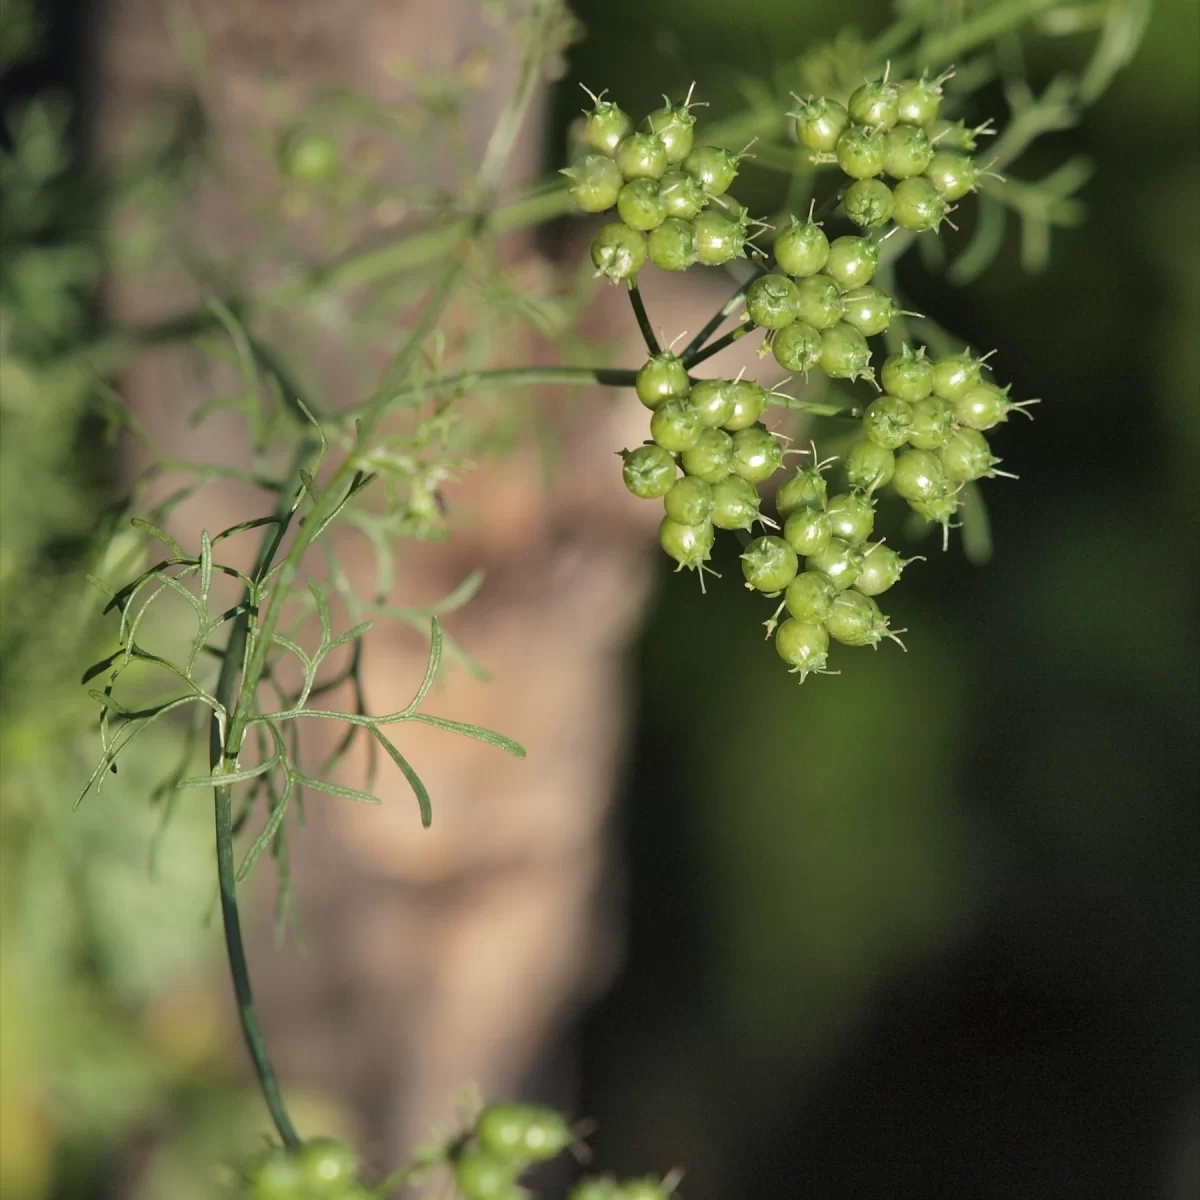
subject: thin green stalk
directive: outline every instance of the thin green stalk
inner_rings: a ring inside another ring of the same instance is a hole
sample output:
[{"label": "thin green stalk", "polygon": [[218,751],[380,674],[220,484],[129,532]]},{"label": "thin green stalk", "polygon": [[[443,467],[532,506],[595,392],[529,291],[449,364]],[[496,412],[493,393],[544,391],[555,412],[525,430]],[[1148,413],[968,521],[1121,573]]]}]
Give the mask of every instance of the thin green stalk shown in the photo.
[{"label": "thin green stalk", "polygon": [[758,327],[751,322],[747,321],[690,356],[685,356],[684,361],[686,367],[690,368],[699,364],[735,343]]},{"label": "thin green stalk", "polygon": [[660,353],[660,347],[649,320],[636,279],[630,278],[627,286],[631,305],[641,333],[649,354],[653,356]]}]

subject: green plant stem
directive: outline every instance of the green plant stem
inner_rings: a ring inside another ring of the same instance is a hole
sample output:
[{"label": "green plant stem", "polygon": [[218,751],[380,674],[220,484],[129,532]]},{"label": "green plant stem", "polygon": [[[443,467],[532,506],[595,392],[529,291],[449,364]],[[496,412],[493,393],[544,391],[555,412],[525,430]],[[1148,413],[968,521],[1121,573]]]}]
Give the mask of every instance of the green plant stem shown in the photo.
[{"label": "green plant stem", "polygon": [[[242,1030],[271,1117],[282,1140],[289,1149],[299,1146],[301,1141],[287,1111],[276,1074],[272,1067],[254,1002],[238,907],[231,786],[214,786],[215,834],[219,893],[227,956]],[[317,448],[311,440],[305,440],[298,449],[291,481],[280,492],[273,524],[268,527],[252,577],[256,589],[269,570],[294,511],[300,470],[310,464]],[[240,613],[233,623],[217,681],[216,696],[226,713],[230,712],[253,617],[253,589],[249,589]],[[221,717],[215,712],[210,725],[209,762],[214,774],[236,762],[236,754],[230,756]]]},{"label": "green plant stem", "polygon": [[699,350],[689,357],[685,357],[684,362],[688,369],[704,361],[730,346],[758,327],[751,322],[747,321],[724,335],[715,341]]},{"label": "green plant stem", "polygon": [[739,286],[729,299],[706,324],[685,348],[680,356],[686,364],[694,360],[695,356],[724,321],[736,311],[744,301],[745,294],[756,279],[768,272],[756,264],[753,274]]},{"label": "green plant stem", "polygon": [[628,282],[628,293],[631,305],[649,354],[653,356],[660,353],[660,347],[652,328],[641,295],[636,279],[631,278]]}]

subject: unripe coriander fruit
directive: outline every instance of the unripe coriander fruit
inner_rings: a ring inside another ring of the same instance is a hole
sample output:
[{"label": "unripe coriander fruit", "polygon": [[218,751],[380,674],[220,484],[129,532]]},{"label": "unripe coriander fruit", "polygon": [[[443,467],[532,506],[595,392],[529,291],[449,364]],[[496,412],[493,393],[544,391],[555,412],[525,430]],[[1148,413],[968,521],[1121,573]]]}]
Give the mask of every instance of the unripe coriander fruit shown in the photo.
[{"label": "unripe coriander fruit", "polygon": [[790,276],[804,277],[816,274],[823,268],[829,254],[829,242],[823,230],[811,220],[801,224],[793,215],[790,226],[780,234],[773,246],[774,255],[780,268]]},{"label": "unripe coriander fruit", "polygon": [[710,197],[722,196],[732,184],[738,173],[739,157],[725,149],[711,146],[700,146],[692,150],[683,161],[683,169],[698,182]]},{"label": "unripe coriander fruit", "polygon": [[697,259],[705,265],[719,266],[737,257],[745,257],[744,247],[746,236],[745,228],[737,222],[713,210],[705,210],[693,222]]},{"label": "unripe coriander fruit", "polygon": [[851,487],[870,493],[889,482],[894,471],[895,459],[891,449],[886,449],[865,437],[855,443],[847,455],[845,463],[847,480]]},{"label": "unripe coriander fruit", "polygon": [[899,90],[896,85],[885,80],[875,80],[863,84],[851,94],[847,107],[850,119],[859,125],[875,128],[880,127],[891,128],[899,118],[898,94]]},{"label": "unripe coriander fruit", "polygon": [[670,1200],[668,1193],[661,1182],[650,1176],[642,1179],[627,1180],[621,1184],[619,1194],[621,1200]]},{"label": "unripe coriander fruit", "polygon": [[798,113],[794,114],[796,125],[796,134],[802,144],[816,153],[831,153],[835,148],[839,138],[850,123],[850,118],[845,108],[836,101],[821,96],[801,102]]},{"label": "unripe coriander fruit", "polygon": [[519,1172],[519,1163],[479,1150],[465,1150],[455,1162],[455,1181],[458,1188],[469,1200],[505,1200]]},{"label": "unripe coriander fruit", "polygon": [[474,1132],[482,1149],[500,1158],[507,1158],[523,1164],[528,1161],[547,1161],[557,1156],[571,1144],[574,1135],[559,1112],[540,1106],[502,1102],[487,1106],[477,1119]]},{"label": "unripe coriander fruit", "polygon": [[706,428],[716,429],[724,426],[733,414],[735,402],[735,385],[733,381],[722,379],[712,379],[698,382],[692,390],[688,400],[690,404],[697,412],[701,422]]},{"label": "unripe coriander fruit", "polygon": [[729,476],[733,469],[733,443],[730,434],[718,429],[704,429],[695,445],[681,453],[681,462],[686,473],[713,485]]},{"label": "unripe coriander fruit", "polygon": [[641,403],[653,411],[667,400],[674,398],[682,399],[689,395],[690,385],[687,370],[680,359],[669,350],[664,350],[648,359],[639,370],[635,378],[635,390]]},{"label": "unripe coriander fruit", "polygon": [[615,283],[634,277],[645,264],[647,256],[647,244],[644,235],[621,222],[615,222],[604,226],[596,233],[591,245],[591,260],[597,272]]},{"label": "unripe coriander fruit", "polygon": [[906,444],[908,431],[912,422],[912,412],[910,404],[896,396],[884,395],[872,402],[864,412],[862,420],[864,435],[877,446],[889,450],[895,450]]},{"label": "unripe coriander fruit", "polygon": [[751,542],[741,556],[743,574],[749,587],[769,594],[776,593],[787,587],[796,576],[798,568],[798,559],[795,551],[781,538],[773,536],[762,536]]},{"label": "unripe coriander fruit", "polygon": [[650,260],[661,269],[669,271],[683,271],[692,266],[697,260],[694,228],[689,221],[668,217],[648,235],[648,252]]},{"label": "unripe coriander fruit", "polygon": [[845,173],[855,179],[865,179],[881,174],[885,165],[887,136],[884,130],[855,125],[850,127],[839,137],[835,151],[838,164]]},{"label": "unripe coriander fruit", "polygon": [[284,172],[293,179],[307,183],[315,183],[329,177],[339,164],[340,151],[337,142],[326,134],[302,127],[291,130],[280,144],[280,163]]},{"label": "unripe coriander fruit", "polygon": [[778,490],[776,497],[776,508],[782,518],[787,519],[795,512],[806,508],[823,509],[826,499],[827,483],[818,466],[810,466],[797,469],[792,476]]},{"label": "unripe coriander fruit", "polygon": [[924,398],[932,392],[934,375],[933,363],[927,358],[923,347],[914,352],[910,347],[904,346],[899,354],[886,358],[881,370],[881,380],[884,391],[911,403]]},{"label": "unripe coriander fruit", "polygon": [[978,167],[970,157],[947,151],[938,151],[932,158],[924,172],[925,176],[947,201],[953,202],[976,190],[981,173]]},{"label": "unripe coriander fruit", "polygon": [[628,181],[639,178],[659,179],[665,173],[668,164],[666,150],[661,140],[652,134],[640,133],[631,133],[616,147],[615,160],[624,178]]},{"label": "unripe coriander fruit", "polygon": [[801,674],[801,683],[810,673],[821,672],[826,665],[829,641],[828,635],[822,626],[803,622],[790,618],[782,623],[776,633],[775,644],[778,654],[794,673]]},{"label": "unripe coriander fruit", "polygon": [[821,623],[831,611],[836,590],[827,576],[815,570],[805,570],[796,577],[788,587],[785,596],[786,609],[792,617],[802,622]]},{"label": "unripe coriander fruit", "polygon": [[696,446],[703,428],[698,414],[685,400],[672,399],[665,402],[655,410],[651,418],[650,433],[655,442],[669,452],[677,453]]},{"label": "unripe coriander fruit", "polygon": [[921,450],[934,450],[943,446],[949,441],[955,422],[954,408],[949,402],[937,397],[931,396],[912,403],[912,421],[906,436],[909,445]]},{"label": "unripe coriander fruit", "polygon": [[891,485],[897,493],[910,502],[927,502],[945,494],[949,487],[940,459],[932,452],[914,449],[898,455]]},{"label": "unripe coriander fruit", "polygon": [[800,280],[796,285],[795,302],[795,311],[798,319],[807,323],[817,330],[824,330],[837,323],[841,319],[843,311],[842,292],[837,283],[827,274],[818,274]]},{"label": "unripe coriander fruit", "polygon": [[878,335],[886,330],[899,310],[893,298],[875,288],[868,286],[850,290],[842,297],[844,308],[843,320],[854,327],[866,337]]},{"label": "unripe coriander fruit", "polygon": [[658,227],[666,217],[666,207],[661,198],[658,181],[650,178],[637,178],[622,186],[617,199],[617,210],[624,223],[634,229],[646,232]]},{"label": "unripe coriander fruit", "polygon": [[797,286],[784,275],[764,275],[753,282],[746,295],[746,310],[752,321],[760,327],[774,330],[781,329],[796,320]]},{"label": "unripe coriander fruit", "polygon": [[708,522],[712,508],[712,490],[709,484],[694,476],[686,476],[677,481],[664,498],[664,508],[667,516],[683,525],[700,525]]},{"label": "unripe coriander fruit", "polygon": [[992,455],[988,441],[980,431],[969,427],[956,429],[948,442],[943,446],[939,454],[947,478],[955,482],[968,482],[991,476],[1000,460]]},{"label": "unripe coriander fruit", "polygon": [[772,351],[778,363],[787,371],[804,375],[819,362],[822,341],[820,333],[811,325],[804,321],[798,320],[777,332],[771,342]]},{"label": "unripe coriander fruit", "polygon": [[746,429],[756,424],[767,406],[767,393],[757,381],[744,379],[734,382],[734,402],[732,414],[723,424],[723,428],[731,432]]},{"label": "unripe coriander fruit", "polygon": [[300,1193],[305,1184],[299,1164],[291,1154],[279,1148],[275,1148],[264,1153],[246,1172],[246,1182],[250,1187],[252,1200],[291,1200]]},{"label": "unripe coriander fruit", "polygon": [[786,520],[783,531],[783,537],[798,555],[806,557],[819,552],[827,546],[833,534],[830,518],[821,510],[809,508],[801,508],[791,514]]},{"label": "unripe coriander fruit", "polygon": [[823,332],[821,353],[819,363],[821,369],[828,377],[850,380],[862,378],[873,379],[873,371],[870,365],[871,353],[865,338],[859,330],[845,323],[839,323]]},{"label": "unripe coriander fruit", "polygon": [[657,136],[665,147],[668,163],[672,165],[682,163],[692,149],[695,120],[687,103],[675,105],[664,96],[665,106],[648,114],[643,123],[646,131]]},{"label": "unripe coriander fruit", "polygon": [[739,476],[731,475],[712,487],[713,503],[711,522],[718,528],[729,530],[749,530],[755,520],[759,520],[761,499],[755,486]]},{"label": "unripe coriander fruit", "polygon": [[920,232],[928,230],[937,230],[947,214],[947,201],[928,179],[918,177],[902,180],[893,191],[894,204],[893,218],[898,226],[913,232]]},{"label": "unripe coriander fruit", "polygon": [[837,495],[829,499],[826,514],[830,522],[832,535],[851,545],[858,545],[867,539],[873,530],[875,515],[874,504],[868,496],[858,492]]},{"label": "unripe coriander fruit", "polygon": [[734,473],[755,484],[762,482],[771,476],[782,463],[783,449],[780,443],[768,430],[761,426],[752,426],[733,433],[734,460],[733,465]]},{"label": "unripe coriander fruit", "polygon": [[877,228],[887,223],[892,214],[893,204],[891,189],[879,178],[859,179],[848,188],[843,198],[843,205],[847,218],[857,225],[866,228]]},{"label": "unripe coriander fruit", "polygon": [[1007,413],[1014,405],[1009,401],[1007,391],[991,383],[979,382],[954,402],[954,412],[958,424],[977,430],[986,430],[1007,419]]},{"label": "unripe coriander fruit", "polygon": [[933,149],[923,129],[912,125],[898,125],[888,133],[884,170],[886,174],[898,180],[919,176],[925,171],[934,155]]},{"label": "unripe coriander fruit", "polygon": [[914,512],[931,523],[940,524],[948,531],[953,517],[958,509],[959,499],[956,491],[948,491],[944,494],[935,496],[926,501],[910,501],[910,506]]},{"label": "unripe coriander fruit", "polygon": [[832,638],[844,644],[852,646],[876,645],[886,633],[887,623],[874,600],[855,590],[842,591],[835,597],[832,609],[823,626]]},{"label": "unripe coriander fruit", "polygon": [[967,350],[959,354],[947,356],[937,360],[933,367],[933,390],[935,394],[952,402],[957,401],[980,382],[982,366],[984,359],[976,357]]},{"label": "unripe coriander fruit", "polygon": [[940,109],[942,93],[940,84],[922,77],[922,79],[905,81],[899,85],[897,100],[899,121],[912,125],[924,126],[936,120]]},{"label": "unripe coriander fruit", "polygon": [[931,143],[939,151],[947,150],[966,154],[973,153],[978,147],[977,136],[982,133],[995,133],[986,127],[991,124],[990,120],[983,125],[972,129],[968,128],[962,120],[955,122],[936,120],[926,125],[926,133]]},{"label": "unripe coriander fruit", "polygon": [[665,516],[659,527],[659,541],[664,552],[678,563],[681,568],[698,569],[710,556],[715,535],[713,525],[709,523],[694,526],[681,524]]},{"label": "unripe coriander fruit", "polygon": [[842,289],[850,289],[867,285],[874,275],[878,261],[878,249],[868,238],[853,236],[838,237],[831,245],[828,259],[825,265],[825,274],[836,282]]},{"label": "unripe coriander fruit", "polygon": [[861,550],[837,538],[832,538],[830,542],[824,549],[808,557],[807,569],[818,571],[827,577],[835,590],[843,590],[851,586],[861,570],[863,555]]},{"label": "unripe coriander fruit", "polygon": [[882,542],[875,542],[864,545],[864,556],[861,570],[853,585],[854,589],[865,595],[874,596],[889,590],[899,579],[904,567],[909,560],[902,559],[897,552]]},{"label": "unripe coriander fruit", "polygon": [[594,107],[587,117],[585,137],[589,147],[598,153],[611,156],[615,153],[620,144],[633,130],[633,120],[614,103],[594,96]]},{"label": "unripe coriander fruit", "polygon": [[586,212],[595,213],[607,211],[616,203],[624,183],[620,170],[611,158],[601,155],[589,155],[573,166],[564,169],[561,173],[572,181],[567,191],[579,208]]},{"label": "unripe coriander fruit", "polygon": [[586,1177],[575,1185],[568,1194],[568,1200],[620,1200],[621,1190],[615,1180],[609,1177]]},{"label": "unripe coriander fruit", "polygon": [[656,444],[652,444],[621,452],[624,463],[622,472],[625,485],[632,494],[642,499],[658,498],[665,495],[674,484],[677,477],[677,469],[675,461],[669,452]]},{"label": "unripe coriander fruit", "polygon": [[707,199],[703,189],[698,181],[681,169],[667,170],[660,180],[660,193],[669,216],[683,220],[689,221],[699,214],[704,207]]},{"label": "unripe coriander fruit", "polygon": [[322,1188],[334,1192],[356,1180],[361,1164],[359,1157],[350,1147],[333,1139],[319,1138],[304,1143],[295,1154],[303,1182],[314,1188]]}]

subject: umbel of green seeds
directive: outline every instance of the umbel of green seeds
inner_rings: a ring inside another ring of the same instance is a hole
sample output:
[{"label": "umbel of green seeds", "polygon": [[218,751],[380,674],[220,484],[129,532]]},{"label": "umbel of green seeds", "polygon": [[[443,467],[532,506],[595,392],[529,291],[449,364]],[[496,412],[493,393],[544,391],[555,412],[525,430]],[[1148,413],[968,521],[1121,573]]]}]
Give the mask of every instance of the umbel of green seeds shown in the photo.
[{"label": "umbel of green seeds", "polygon": [[830,250],[828,239],[820,226],[810,219],[802,224],[793,216],[790,224],[776,239],[773,250],[777,262],[783,271],[794,277],[806,277],[818,273],[825,266]]},{"label": "umbel of green seeds", "polygon": [[474,1134],[482,1149],[496,1156],[521,1163],[548,1161],[563,1152],[573,1142],[573,1134],[561,1115],[554,1110],[540,1106],[503,1102],[487,1106],[477,1119]]},{"label": "umbel of green seeds", "polygon": [[677,477],[677,468],[673,456],[656,443],[620,452],[623,459],[623,479],[628,490],[641,499],[657,498],[663,496],[671,489]]},{"label": "umbel of green seeds", "polygon": [[880,178],[859,179],[848,188],[843,199],[843,204],[847,217],[855,224],[865,228],[877,228],[887,223],[891,217],[894,205],[891,189]]},{"label": "umbel of green seeds", "polygon": [[649,409],[655,409],[667,400],[687,398],[691,387],[686,367],[676,355],[668,349],[659,352],[647,360],[639,370],[635,378],[635,390],[640,401]]},{"label": "umbel of green seeds", "polygon": [[845,108],[835,101],[822,97],[801,101],[797,113],[790,114],[795,119],[797,136],[803,145],[817,153],[826,154],[834,150],[841,135],[850,124],[850,118]]},{"label": "umbel of green seeds", "polygon": [[664,95],[664,107],[653,111],[645,118],[644,126],[646,131],[655,135],[660,139],[666,151],[668,163],[673,165],[682,163],[691,151],[693,144],[695,118],[691,113],[691,91],[682,104],[674,104]]},{"label": "umbel of green seeds", "polygon": [[560,172],[571,181],[568,192],[579,208],[586,212],[597,213],[606,211],[615,205],[624,183],[620,170],[612,159],[603,155],[589,155],[573,166],[564,169]]},{"label": "umbel of green seeds", "polygon": [[598,276],[604,276],[614,283],[634,277],[645,264],[647,256],[647,244],[644,235],[621,222],[615,222],[603,226],[596,234],[591,245],[591,260]]},{"label": "umbel of green seeds", "polygon": [[614,155],[619,145],[633,130],[633,120],[614,103],[603,99],[604,91],[598,96],[583,88],[593,101],[593,109],[587,115],[585,137],[589,147],[600,154]]},{"label": "umbel of green seeds", "polygon": [[768,274],[756,279],[746,294],[746,310],[752,321],[760,327],[775,330],[784,328],[796,319],[796,307],[798,292],[796,285],[785,276]]},{"label": "umbel of green seeds", "polygon": [[651,418],[650,429],[652,437],[656,443],[671,453],[678,453],[689,449],[697,444],[703,428],[699,415],[685,400],[671,398],[656,408]]},{"label": "umbel of green seeds", "polygon": [[804,375],[819,363],[822,341],[820,332],[805,321],[795,321],[776,333],[771,343],[772,351],[778,363],[790,372]]},{"label": "umbel of green seeds", "polygon": [[845,236],[836,239],[831,243],[824,273],[834,280],[843,290],[865,286],[873,277],[877,266],[879,254],[877,246],[865,237]]},{"label": "umbel of green seeds", "polygon": [[784,539],[774,536],[763,536],[752,541],[741,556],[742,567],[747,587],[771,594],[781,592],[796,577],[798,566],[797,554]]},{"label": "umbel of green seeds", "polygon": [[637,178],[624,185],[619,192],[617,200],[617,210],[623,222],[632,228],[644,232],[657,228],[667,217],[666,206],[662,200],[658,181],[648,178]]},{"label": "umbel of green seeds", "polygon": [[740,157],[723,148],[711,146],[700,146],[692,150],[683,161],[683,169],[699,183],[707,194],[712,197],[722,196],[732,184],[738,173]]}]

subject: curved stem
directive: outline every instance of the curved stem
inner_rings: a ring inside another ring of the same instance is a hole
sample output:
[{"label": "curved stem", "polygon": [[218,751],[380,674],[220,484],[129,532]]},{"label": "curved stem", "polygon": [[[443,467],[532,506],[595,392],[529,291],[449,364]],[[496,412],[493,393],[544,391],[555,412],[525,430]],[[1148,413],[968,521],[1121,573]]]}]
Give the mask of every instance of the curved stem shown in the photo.
[{"label": "curved stem", "polygon": [[628,283],[628,295],[644,341],[650,355],[654,356],[660,353],[660,347],[652,328],[635,278],[629,278]]},{"label": "curved stem", "polygon": [[759,327],[747,321],[689,357],[684,358],[685,366],[689,369],[722,351]]},{"label": "curved stem", "polygon": [[717,312],[684,349],[680,357],[687,363],[693,360],[708,339],[719,327],[741,304],[747,291],[756,279],[768,271],[755,263],[754,272],[732,295],[722,308]]}]

